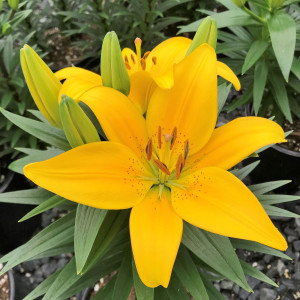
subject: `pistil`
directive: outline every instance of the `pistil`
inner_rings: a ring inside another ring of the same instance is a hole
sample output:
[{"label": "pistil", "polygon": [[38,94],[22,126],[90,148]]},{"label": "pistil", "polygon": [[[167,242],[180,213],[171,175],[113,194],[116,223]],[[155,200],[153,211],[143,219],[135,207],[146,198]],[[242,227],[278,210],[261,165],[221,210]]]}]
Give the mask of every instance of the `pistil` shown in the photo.
[{"label": "pistil", "polygon": [[135,43],[137,58],[138,68],[140,71],[141,67],[141,47],[142,41],[141,39],[137,37],[138,38],[136,38],[134,43]]}]

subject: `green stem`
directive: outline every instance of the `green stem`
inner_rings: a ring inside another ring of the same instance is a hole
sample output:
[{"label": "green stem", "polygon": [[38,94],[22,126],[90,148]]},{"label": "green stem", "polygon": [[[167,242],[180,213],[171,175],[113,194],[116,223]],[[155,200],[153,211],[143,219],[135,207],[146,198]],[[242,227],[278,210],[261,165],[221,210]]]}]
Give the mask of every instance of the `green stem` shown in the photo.
[{"label": "green stem", "polygon": [[265,20],[262,18],[253,13],[252,11],[247,8],[248,7],[243,6],[242,9],[243,10],[248,14],[258,21],[263,24],[265,24]]}]

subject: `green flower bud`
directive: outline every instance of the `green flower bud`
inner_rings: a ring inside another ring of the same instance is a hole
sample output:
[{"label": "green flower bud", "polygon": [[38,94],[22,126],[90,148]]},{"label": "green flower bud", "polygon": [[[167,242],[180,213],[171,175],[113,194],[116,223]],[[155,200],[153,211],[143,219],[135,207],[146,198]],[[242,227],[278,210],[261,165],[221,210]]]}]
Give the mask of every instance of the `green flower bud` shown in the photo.
[{"label": "green flower bud", "polygon": [[7,22],[8,23],[4,23],[2,27],[2,34],[4,35],[8,35],[12,32],[12,28],[11,24]]},{"label": "green flower bud", "polygon": [[2,10],[3,4],[3,0],[0,0],[0,13]]},{"label": "green flower bud", "polygon": [[244,6],[246,2],[246,0],[232,0],[232,1],[236,6],[240,8],[244,7]]},{"label": "green flower bud", "polygon": [[59,111],[62,124],[65,134],[72,148],[85,144],[100,141],[100,139],[96,129],[90,120],[81,108],[79,104],[71,98],[62,94],[61,100],[59,106]]},{"label": "green flower bud", "polygon": [[127,96],[130,91],[130,81],[129,77],[122,55],[121,50],[117,36],[115,32],[108,32],[105,37],[103,41],[101,55],[101,71],[103,86],[111,87],[121,92]]},{"label": "green flower bud", "polygon": [[8,0],[8,3],[10,7],[14,10],[17,10],[19,5],[19,0]]},{"label": "green flower bud", "polygon": [[61,128],[62,127],[59,114],[59,110],[58,99],[59,91],[62,86],[60,82],[50,69],[32,48],[25,44],[20,53],[20,58],[22,70],[28,87],[31,94],[38,108],[51,125]]},{"label": "green flower bud", "polygon": [[201,44],[206,43],[213,47],[214,48],[216,48],[217,38],[217,27],[216,22],[212,17],[208,16],[201,23],[197,31],[189,48],[186,54],[186,56],[193,52],[196,48],[200,46]]},{"label": "green flower bud", "polygon": [[277,9],[281,8],[281,7],[285,1],[286,0],[269,0],[269,6],[274,9]]}]

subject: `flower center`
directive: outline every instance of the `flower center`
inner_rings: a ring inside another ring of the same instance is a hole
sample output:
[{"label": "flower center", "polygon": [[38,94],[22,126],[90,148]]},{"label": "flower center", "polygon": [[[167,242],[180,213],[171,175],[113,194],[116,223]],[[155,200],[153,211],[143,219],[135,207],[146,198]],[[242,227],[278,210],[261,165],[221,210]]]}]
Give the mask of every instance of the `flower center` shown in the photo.
[{"label": "flower center", "polygon": [[[174,128],[171,134],[166,134],[162,135],[162,131],[160,125],[158,129],[157,140],[157,146],[158,147],[154,148],[152,138],[150,138],[145,149],[146,155],[148,162],[154,171],[158,181],[162,185],[168,185],[170,180],[179,179],[186,162],[187,157],[189,152],[189,142],[187,139],[184,144],[183,152],[178,155],[178,151],[174,152],[176,147],[177,137],[177,127]],[[174,154],[177,155],[177,159],[174,162]]]}]

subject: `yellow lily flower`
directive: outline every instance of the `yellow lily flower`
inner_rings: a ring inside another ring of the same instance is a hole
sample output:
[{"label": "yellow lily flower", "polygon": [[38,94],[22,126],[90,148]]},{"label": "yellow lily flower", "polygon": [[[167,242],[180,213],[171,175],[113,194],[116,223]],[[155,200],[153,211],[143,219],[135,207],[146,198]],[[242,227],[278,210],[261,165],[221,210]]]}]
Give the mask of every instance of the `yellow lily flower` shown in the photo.
[{"label": "yellow lily flower", "polygon": [[139,276],[147,287],[168,286],[173,266],[181,240],[184,220],[202,229],[225,236],[255,241],[284,251],[287,246],[286,241],[273,224],[257,199],[245,185],[227,170],[258,149],[266,145],[284,141],[284,133],[280,126],[270,120],[257,117],[246,117],[237,119],[214,130],[217,118],[217,77],[219,65],[213,48],[204,43],[174,67],[174,86],[166,91],[157,87],[150,100],[146,119],[139,113],[133,103],[121,93],[106,87],[97,87],[89,90],[80,97],[93,111],[98,119],[109,141],[88,144],[78,147],[49,160],[27,165],[24,169],[24,174],[36,184],[65,198],[85,205],[105,209],[127,209],[132,207],[130,219],[130,233],[133,253]]}]

